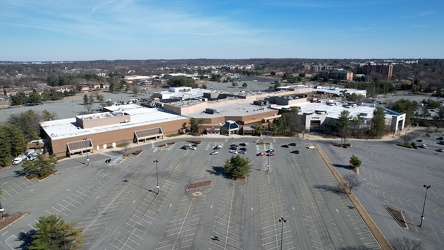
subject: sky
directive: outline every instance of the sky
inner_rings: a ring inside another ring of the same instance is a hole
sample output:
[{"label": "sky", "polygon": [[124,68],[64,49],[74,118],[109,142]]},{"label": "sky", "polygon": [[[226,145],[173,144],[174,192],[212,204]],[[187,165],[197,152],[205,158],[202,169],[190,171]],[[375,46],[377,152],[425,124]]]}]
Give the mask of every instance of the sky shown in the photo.
[{"label": "sky", "polygon": [[0,0],[0,61],[57,61],[98,60],[191,59],[200,58],[223,59],[273,58],[333,58],[338,59],[391,58],[444,58],[444,0],[241,0]]}]

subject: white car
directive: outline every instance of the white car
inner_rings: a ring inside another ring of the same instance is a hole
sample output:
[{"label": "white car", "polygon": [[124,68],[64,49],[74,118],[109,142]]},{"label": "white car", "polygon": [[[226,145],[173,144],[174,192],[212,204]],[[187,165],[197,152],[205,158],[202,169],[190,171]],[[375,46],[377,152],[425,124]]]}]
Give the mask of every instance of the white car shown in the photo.
[{"label": "white car", "polygon": [[306,149],[314,149],[315,147],[311,145],[306,147],[308,148]]},{"label": "white car", "polygon": [[21,163],[23,161],[22,157],[17,157],[13,160],[12,164],[15,165],[17,165]]},{"label": "white car", "polygon": [[211,155],[217,155],[218,153],[218,151],[214,151],[209,154]]},{"label": "white car", "polygon": [[230,150],[229,153],[238,154],[238,151],[236,150]]}]

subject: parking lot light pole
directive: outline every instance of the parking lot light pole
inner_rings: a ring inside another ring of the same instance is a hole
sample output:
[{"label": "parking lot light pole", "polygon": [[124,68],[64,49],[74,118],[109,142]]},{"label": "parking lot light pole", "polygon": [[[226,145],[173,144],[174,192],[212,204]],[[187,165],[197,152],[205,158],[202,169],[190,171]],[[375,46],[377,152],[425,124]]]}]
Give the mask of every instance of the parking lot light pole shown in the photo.
[{"label": "parking lot light pole", "polygon": [[89,166],[89,152],[87,150],[87,166]]},{"label": "parking lot light pole", "polygon": [[270,170],[270,158],[269,153],[267,157],[268,159],[268,165],[267,163],[268,169],[267,171],[269,174]]},{"label": "parking lot light pole", "polygon": [[419,226],[420,228],[422,225],[424,217],[424,213],[426,201],[427,195],[427,190],[432,186],[430,185],[424,185],[422,186],[426,189],[424,201],[422,210],[421,219]]},{"label": "parking lot light pole", "polygon": [[158,160],[154,160],[153,162],[155,162],[156,170],[156,182],[157,194],[159,194],[159,188],[160,188],[158,180],[158,170],[157,166]]},{"label": "parking lot light pole", "polygon": [[280,249],[282,250],[283,248],[283,226],[285,222],[286,224],[286,218],[285,220],[282,216],[280,219],[279,217],[279,222],[282,224],[281,229],[281,244]]}]

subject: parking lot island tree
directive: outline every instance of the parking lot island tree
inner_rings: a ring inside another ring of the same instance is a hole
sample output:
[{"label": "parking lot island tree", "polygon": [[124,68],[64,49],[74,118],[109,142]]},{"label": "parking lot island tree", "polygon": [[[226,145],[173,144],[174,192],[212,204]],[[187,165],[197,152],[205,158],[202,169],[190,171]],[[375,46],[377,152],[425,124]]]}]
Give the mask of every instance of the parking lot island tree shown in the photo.
[{"label": "parking lot island tree", "polygon": [[349,188],[349,194],[353,193],[352,192],[352,189],[356,188],[360,186],[362,182],[361,181],[356,174],[348,174],[343,177],[345,183]]},{"label": "parking lot island tree", "polygon": [[48,216],[41,216],[36,224],[35,223],[36,233],[32,237],[32,241],[28,247],[30,250],[45,249],[63,249],[70,250],[79,249],[83,247],[83,228],[75,228],[75,223],[73,222],[66,223],[61,217],[54,215],[50,215]]},{"label": "parking lot island tree", "polygon": [[250,176],[251,168],[252,164],[248,158],[244,158],[238,155],[234,156],[230,157],[232,158],[226,160],[224,167],[224,171],[227,177],[233,178],[233,179]]},{"label": "parking lot island tree", "polygon": [[356,173],[359,174],[359,169],[361,165],[362,162],[361,161],[357,156],[353,155],[352,155],[349,162],[351,166],[352,167],[353,167]]},{"label": "parking lot island tree", "polygon": [[51,173],[55,170],[55,164],[57,161],[56,157],[53,155],[49,157],[45,157],[42,153],[36,159],[32,160],[25,160],[23,163],[23,168],[22,172],[27,175],[31,175],[34,174],[38,176],[38,177],[42,177],[46,176]]}]

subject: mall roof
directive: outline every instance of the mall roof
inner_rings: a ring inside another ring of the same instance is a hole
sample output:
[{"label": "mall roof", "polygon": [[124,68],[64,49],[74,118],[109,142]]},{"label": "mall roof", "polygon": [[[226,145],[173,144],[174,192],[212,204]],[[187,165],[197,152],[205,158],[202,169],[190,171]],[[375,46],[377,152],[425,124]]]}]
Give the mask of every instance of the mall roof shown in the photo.
[{"label": "mall roof", "polygon": [[[295,105],[280,106],[276,105],[272,106],[272,108],[278,108],[276,109],[285,108],[289,108],[292,106],[297,106],[301,108],[301,113],[315,113],[315,111],[326,111],[328,117],[334,118],[338,118],[340,114],[343,110],[348,110],[353,118],[359,114],[367,119],[371,119],[373,116],[373,111],[378,107],[374,104],[362,103],[360,104],[343,101],[339,101],[321,100],[321,103],[312,102],[314,103],[307,102]],[[401,114],[384,108],[385,115],[388,116],[399,115]]]},{"label": "mall roof", "polygon": [[[124,112],[130,115],[130,122],[126,123],[122,123],[83,129],[76,122],[76,118],[72,118],[48,121],[39,124],[52,140],[92,134],[96,133],[116,130],[134,127],[178,120],[187,118],[182,116],[163,111],[155,108],[146,108],[133,104],[128,105],[106,107],[109,110],[113,110],[116,112]],[[83,115],[87,117],[92,115]],[[100,115],[100,113],[96,115]]]},{"label": "mall roof", "polygon": [[201,110],[190,114],[188,115],[189,117],[200,118],[211,118],[219,116],[241,116],[257,114],[263,113],[272,110],[266,106],[259,106],[244,102],[244,103],[229,104],[227,105],[211,108],[211,109],[215,111],[214,114],[211,114],[205,113],[205,110]]}]

